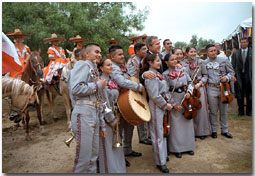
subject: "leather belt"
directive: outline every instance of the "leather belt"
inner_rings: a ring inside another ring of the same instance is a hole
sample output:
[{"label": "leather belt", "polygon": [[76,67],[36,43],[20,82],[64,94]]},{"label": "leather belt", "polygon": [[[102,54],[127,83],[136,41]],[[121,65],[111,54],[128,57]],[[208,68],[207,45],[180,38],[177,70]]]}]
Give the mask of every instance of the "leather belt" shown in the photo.
[{"label": "leather belt", "polygon": [[96,101],[82,100],[76,100],[76,104],[83,105],[87,105],[96,106],[94,107],[99,108],[100,104],[100,103]]},{"label": "leather belt", "polygon": [[220,84],[208,83],[208,86],[213,87],[219,88],[220,86]]},{"label": "leather belt", "polygon": [[[177,88],[173,91],[179,93],[186,92],[187,88],[188,87],[185,86]],[[173,89],[172,85],[169,90],[170,90],[170,93]]]}]

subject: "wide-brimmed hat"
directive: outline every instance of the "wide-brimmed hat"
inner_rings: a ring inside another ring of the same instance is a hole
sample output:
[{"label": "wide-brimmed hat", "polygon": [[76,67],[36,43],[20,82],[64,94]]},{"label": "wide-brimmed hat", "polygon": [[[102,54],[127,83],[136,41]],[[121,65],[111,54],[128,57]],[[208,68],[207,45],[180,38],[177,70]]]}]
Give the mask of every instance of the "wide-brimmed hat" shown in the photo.
[{"label": "wide-brimmed hat", "polygon": [[141,35],[143,36],[139,36],[143,39],[147,38],[147,35],[145,34]]},{"label": "wide-brimmed hat", "polygon": [[55,33],[51,34],[51,37],[50,38],[46,38],[42,41],[46,42],[59,41],[63,41],[66,39],[64,38],[58,38],[56,34]]},{"label": "wide-brimmed hat", "polygon": [[25,37],[29,37],[31,35],[27,34],[23,34],[20,29],[15,29],[14,32],[10,32],[6,34],[8,37],[15,37],[13,38],[18,37],[23,37],[21,38]]},{"label": "wide-brimmed hat", "polygon": [[73,37],[69,39],[70,41],[75,42],[86,42],[89,40],[84,38],[83,37],[82,39],[80,35],[76,35],[76,37]]},{"label": "wide-brimmed hat", "polygon": [[134,34],[134,35],[131,36],[128,40],[132,41],[137,40],[141,38],[141,36],[138,36]]},{"label": "wide-brimmed hat", "polygon": [[120,42],[121,41],[114,39],[116,38],[111,38],[109,41],[110,45],[112,43],[116,43],[116,44]]}]

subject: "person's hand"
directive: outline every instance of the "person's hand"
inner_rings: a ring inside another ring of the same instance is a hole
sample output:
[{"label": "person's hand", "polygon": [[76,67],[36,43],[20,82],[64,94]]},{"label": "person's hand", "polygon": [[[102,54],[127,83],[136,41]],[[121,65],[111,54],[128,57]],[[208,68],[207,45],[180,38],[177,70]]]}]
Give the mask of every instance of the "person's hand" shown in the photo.
[{"label": "person's hand", "polygon": [[143,73],[143,77],[147,79],[150,79],[151,80],[156,78],[156,75],[151,71],[146,71]]},{"label": "person's hand", "polygon": [[199,89],[197,88],[201,87],[202,84],[200,82],[195,85],[195,89]]},{"label": "person's hand", "polygon": [[234,81],[234,84],[237,80],[235,76],[232,78],[233,83]]},{"label": "person's hand", "polygon": [[168,112],[169,111],[173,108],[172,104],[170,104],[167,108]]},{"label": "person's hand", "polygon": [[190,97],[190,93],[188,91],[185,95],[185,99],[189,99]]},{"label": "person's hand", "polygon": [[105,138],[106,136],[106,131],[104,131],[100,129],[100,137]]},{"label": "person's hand", "polygon": [[221,82],[223,82],[223,83],[227,81],[227,77],[225,76],[221,78]]},{"label": "person's hand", "polygon": [[182,110],[182,106],[180,105],[178,106],[174,106],[174,109],[178,111],[181,111]]},{"label": "person's hand", "polygon": [[97,80],[101,83],[103,90],[105,88],[107,81],[104,79],[101,79]]},{"label": "person's hand", "polygon": [[176,63],[176,67],[179,69],[181,69],[183,66],[182,65],[178,63],[177,65]]}]

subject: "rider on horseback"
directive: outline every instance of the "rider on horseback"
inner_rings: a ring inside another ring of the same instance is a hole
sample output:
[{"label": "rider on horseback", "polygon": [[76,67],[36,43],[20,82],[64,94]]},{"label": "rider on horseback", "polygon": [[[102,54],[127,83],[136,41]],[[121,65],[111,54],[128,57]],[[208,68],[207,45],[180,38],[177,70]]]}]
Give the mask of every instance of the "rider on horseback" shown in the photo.
[{"label": "rider on horseback", "polygon": [[45,66],[44,75],[45,83],[51,85],[53,85],[57,92],[59,93],[59,86],[58,86],[62,68],[64,68],[62,67],[70,61],[66,58],[64,49],[63,48],[58,46],[58,42],[60,41],[64,41],[66,39],[62,38],[58,38],[56,34],[54,32],[51,36],[51,38],[47,38],[43,40],[46,42],[47,42],[51,43],[51,47],[49,47],[48,52],[47,50],[49,60],[50,60],[49,64],[46,68]]}]

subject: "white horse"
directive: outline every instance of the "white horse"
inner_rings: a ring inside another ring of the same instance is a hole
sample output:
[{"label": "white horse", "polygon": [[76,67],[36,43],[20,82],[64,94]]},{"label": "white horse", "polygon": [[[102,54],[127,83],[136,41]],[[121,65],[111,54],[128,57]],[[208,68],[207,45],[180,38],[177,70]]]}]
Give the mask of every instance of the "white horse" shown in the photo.
[{"label": "white horse", "polygon": [[[70,98],[69,94],[69,90],[67,85],[65,81],[67,78],[69,72],[73,67],[77,60],[75,58],[74,54],[68,50],[67,51],[70,56],[70,62],[67,63],[62,69],[61,76],[59,84],[60,94],[63,96],[64,100],[64,105],[66,110],[67,122],[69,131],[71,128],[71,111],[72,107]],[[53,86],[48,86],[46,89],[46,94],[50,109],[53,116],[54,121],[57,121],[58,119],[54,110],[54,106],[55,106],[54,102],[58,94],[56,90]]]},{"label": "white horse", "polygon": [[4,76],[6,77],[2,77],[2,98],[7,98],[11,99],[10,112],[10,116],[16,123],[21,121],[17,119],[23,119],[25,116],[26,122],[26,137],[25,135],[26,140],[31,140],[31,138],[29,134],[29,121],[30,119],[28,110],[30,107],[34,107],[35,103],[40,101],[39,100],[36,92],[36,88],[34,86],[30,86],[30,85],[21,80],[10,77]]}]

